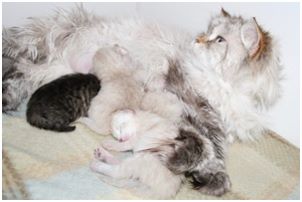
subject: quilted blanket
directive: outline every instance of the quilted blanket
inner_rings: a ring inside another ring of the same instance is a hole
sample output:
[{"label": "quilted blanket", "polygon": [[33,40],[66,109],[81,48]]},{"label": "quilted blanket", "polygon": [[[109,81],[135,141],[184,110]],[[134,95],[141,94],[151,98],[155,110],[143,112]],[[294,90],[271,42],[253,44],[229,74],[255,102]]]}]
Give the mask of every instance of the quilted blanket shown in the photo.
[{"label": "quilted blanket", "polygon": [[[3,199],[140,199],[145,198],[136,195],[128,189],[115,187],[100,180],[98,174],[92,172],[89,168],[89,163],[92,158],[93,151],[104,137],[94,133],[84,126],[80,124],[76,125],[77,129],[73,132],[69,133],[59,133],[38,129],[30,126],[23,118],[5,115],[3,115],[2,126],[3,134],[2,167],[2,193]],[[299,150],[276,135],[272,133],[267,135],[255,142],[247,143],[234,143],[230,148],[228,152],[227,167],[232,183],[232,191],[219,198],[204,195],[192,189],[188,183],[184,184],[175,199],[294,199],[299,199]]]}]

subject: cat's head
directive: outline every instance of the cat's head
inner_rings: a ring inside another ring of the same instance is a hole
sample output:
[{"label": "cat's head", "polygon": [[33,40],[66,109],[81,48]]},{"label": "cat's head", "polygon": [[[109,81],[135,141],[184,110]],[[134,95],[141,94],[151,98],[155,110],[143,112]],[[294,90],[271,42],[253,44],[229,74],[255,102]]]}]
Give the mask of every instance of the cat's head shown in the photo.
[{"label": "cat's head", "polygon": [[249,19],[243,19],[242,17],[232,16],[224,10],[222,9],[220,14],[212,18],[209,24],[207,31],[197,36],[194,43],[194,51],[203,62],[204,65],[214,69],[216,71],[221,74],[223,78],[234,85],[242,86],[244,88],[255,98],[255,104],[267,107],[273,104],[280,94],[280,73],[281,69],[278,57],[278,48],[271,35],[260,27],[255,18]]}]

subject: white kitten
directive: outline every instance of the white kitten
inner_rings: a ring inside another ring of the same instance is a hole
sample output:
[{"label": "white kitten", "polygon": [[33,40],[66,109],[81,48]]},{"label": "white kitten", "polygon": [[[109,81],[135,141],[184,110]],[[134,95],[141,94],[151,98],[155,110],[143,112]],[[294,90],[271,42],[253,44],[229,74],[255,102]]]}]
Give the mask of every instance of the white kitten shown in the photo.
[{"label": "white kitten", "polygon": [[[150,190],[145,190],[151,195],[156,196],[156,198],[171,198],[176,194],[180,187],[183,176],[173,174],[164,164],[152,150],[156,149],[166,142],[171,141],[176,137],[178,128],[171,122],[155,114],[145,111],[122,110],[114,114],[112,122],[113,130],[113,136],[118,140],[107,140],[103,141],[101,146],[95,150],[95,159],[91,164],[91,169],[96,172],[109,176],[115,179],[138,179],[142,184],[147,186]],[[106,149],[114,151],[127,151],[131,150],[134,152],[132,156],[122,160],[120,160],[107,151]]]}]

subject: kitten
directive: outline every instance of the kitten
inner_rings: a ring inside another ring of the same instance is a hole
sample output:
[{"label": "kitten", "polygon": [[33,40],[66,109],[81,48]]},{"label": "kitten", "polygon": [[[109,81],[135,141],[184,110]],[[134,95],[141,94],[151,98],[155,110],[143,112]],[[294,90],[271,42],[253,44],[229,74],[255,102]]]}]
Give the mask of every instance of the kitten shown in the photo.
[{"label": "kitten", "polygon": [[[103,134],[108,134],[112,133],[120,142],[116,141],[106,141],[101,144],[107,149],[117,151],[124,151],[133,150],[134,155],[121,162],[102,147],[97,148],[94,156],[98,159],[93,161],[91,166],[94,171],[110,176],[116,179],[129,179],[138,178],[140,182],[149,187],[149,191],[152,192],[160,198],[169,198],[175,195],[179,188],[181,183],[181,176],[175,175],[169,170],[151,150],[174,139],[177,134],[177,128],[174,124],[179,118],[182,111],[181,106],[177,101],[177,97],[169,92],[151,91],[145,88],[141,81],[136,80],[136,73],[140,74],[135,63],[125,48],[115,45],[116,46],[100,49],[94,57],[94,72],[102,81],[102,89],[99,93],[93,100],[90,107],[87,118],[81,118],[79,121],[83,123],[96,132]],[[153,170],[140,168],[142,162],[148,163],[150,167],[158,170],[158,177],[151,177]],[[112,169],[103,169],[103,167],[112,167]]]},{"label": "kitten", "polygon": [[59,78],[39,88],[31,97],[27,105],[26,117],[28,122],[35,127],[62,132],[69,132],[75,130],[75,126],[71,126],[69,125],[81,116],[86,116],[92,98],[96,96],[101,87],[99,78],[91,74],[71,74]]},{"label": "kitten", "polygon": [[[175,196],[179,189],[183,179],[183,175],[176,175],[167,168],[165,164],[163,164],[158,156],[154,151],[156,151],[158,147],[164,144],[168,144],[177,136],[177,126],[163,118],[153,113],[139,110],[122,110],[115,113],[112,120],[113,136],[118,140],[106,140],[102,142],[100,147],[96,149],[94,153],[95,159],[91,163],[90,167],[94,171],[113,178],[115,180],[120,180],[124,179],[133,180],[138,180],[141,184],[138,186],[146,186],[150,189],[144,190],[144,196],[148,195],[150,197],[162,199],[170,198]],[[131,156],[121,160],[108,151],[134,151]],[[156,175],[153,174],[156,169]]]},{"label": "kitten", "polygon": [[102,81],[102,89],[94,99],[92,100],[91,105],[88,111],[88,117],[79,119],[78,121],[84,124],[94,131],[103,135],[107,135],[111,133],[110,123],[114,112],[123,109],[135,109],[141,101],[144,91],[142,86],[133,76],[135,73],[136,68],[135,64],[131,59],[126,50],[116,44],[115,46],[104,48],[97,51],[94,57],[93,68],[92,72]]}]

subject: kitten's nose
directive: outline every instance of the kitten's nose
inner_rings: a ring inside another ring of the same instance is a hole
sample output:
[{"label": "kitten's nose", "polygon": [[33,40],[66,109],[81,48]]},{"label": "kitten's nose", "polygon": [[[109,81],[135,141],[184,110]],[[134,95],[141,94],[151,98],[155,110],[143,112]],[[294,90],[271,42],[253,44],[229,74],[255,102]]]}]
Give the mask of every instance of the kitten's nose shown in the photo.
[{"label": "kitten's nose", "polygon": [[208,40],[206,36],[205,35],[201,35],[199,36],[195,39],[196,43],[206,43]]}]

